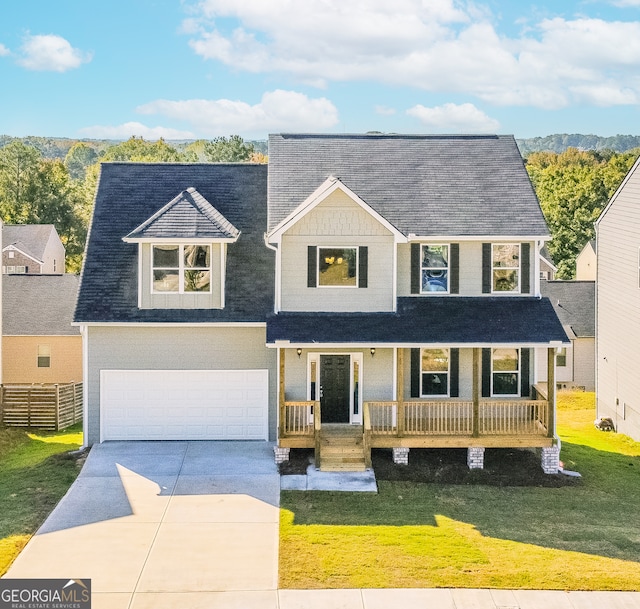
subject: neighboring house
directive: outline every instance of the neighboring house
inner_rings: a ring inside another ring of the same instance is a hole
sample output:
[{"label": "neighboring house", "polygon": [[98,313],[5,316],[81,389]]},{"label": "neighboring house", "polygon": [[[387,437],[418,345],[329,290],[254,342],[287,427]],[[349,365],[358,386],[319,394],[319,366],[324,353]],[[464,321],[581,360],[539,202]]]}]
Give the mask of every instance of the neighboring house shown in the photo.
[{"label": "neighboring house", "polygon": [[597,252],[596,240],[590,240],[584,247],[576,259],[576,272],[575,279],[580,280],[587,280],[596,281],[596,250]]},{"label": "neighboring house", "polygon": [[71,274],[61,275],[6,275],[2,278],[3,322],[2,354],[3,380],[5,384],[61,383],[82,382],[82,342],[78,328],[72,325],[74,308],[78,290],[78,277]]},{"label": "neighboring house", "polygon": [[[558,349],[556,360],[556,386],[561,389],[581,389],[587,391],[595,391],[595,281],[541,281],[541,294],[550,300],[565,330],[571,341],[571,345]],[[544,362],[538,361],[538,367],[544,370]]]},{"label": "neighboring house", "polygon": [[[540,249],[550,235],[513,137],[502,136],[341,136],[273,135],[269,141],[269,167],[254,165],[103,164],[75,319],[82,326],[86,361],[86,442],[129,439],[269,439],[277,441],[276,459],[285,460],[291,447],[314,447],[320,467],[362,467],[369,463],[371,447],[392,447],[395,461],[407,462],[410,447],[467,447],[470,467],[482,467],[485,447],[541,447],[545,472],[558,471],[558,448],[555,441],[555,382],[544,399],[536,353],[545,353],[553,382],[555,349],[570,344],[548,298],[540,298]],[[336,461],[333,434],[360,436],[352,457]]]},{"label": "neighboring house", "polygon": [[596,379],[597,413],[599,417],[610,417],[618,431],[640,440],[640,324],[640,160],[637,160],[596,222],[597,256]]},{"label": "neighboring house", "polygon": [[543,280],[554,280],[557,267],[553,263],[548,249],[545,244],[542,248],[540,252],[540,278]]},{"label": "neighboring house", "polygon": [[31,225],[4,225],[2,244],[2,274],[65,274],[65,249],[53,225]]}]

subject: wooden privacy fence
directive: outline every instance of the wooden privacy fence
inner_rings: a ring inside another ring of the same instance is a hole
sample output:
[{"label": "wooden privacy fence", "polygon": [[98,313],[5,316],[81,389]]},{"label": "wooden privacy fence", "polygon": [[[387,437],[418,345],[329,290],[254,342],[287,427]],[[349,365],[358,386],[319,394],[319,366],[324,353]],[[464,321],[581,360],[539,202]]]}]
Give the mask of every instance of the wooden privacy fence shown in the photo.
[{"label": "wooden privacy fence", "polygon": [[59,430],[70,426],[82,419],[83,405],[83,396],[82,383],[31,385],[0,385],[0,424],[11,427],[31,427],[49,430]]}]

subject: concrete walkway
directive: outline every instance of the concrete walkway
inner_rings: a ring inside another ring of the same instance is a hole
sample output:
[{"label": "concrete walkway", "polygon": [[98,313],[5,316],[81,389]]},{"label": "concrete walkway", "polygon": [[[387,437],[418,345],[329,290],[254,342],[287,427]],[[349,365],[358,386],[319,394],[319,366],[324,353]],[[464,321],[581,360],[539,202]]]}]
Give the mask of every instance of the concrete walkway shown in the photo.
[{"label": "concrete walkway", "polygon": [[273,462],[272,445],[262,442],[113,442],[94,446],[78,479],[17,559],[5,578],[90,578],[92,582],[92,609],[389,609],[640,609],[640,592],[578,592],[514,590],[420,589],[277,590],[278,534],[280,478]]}]

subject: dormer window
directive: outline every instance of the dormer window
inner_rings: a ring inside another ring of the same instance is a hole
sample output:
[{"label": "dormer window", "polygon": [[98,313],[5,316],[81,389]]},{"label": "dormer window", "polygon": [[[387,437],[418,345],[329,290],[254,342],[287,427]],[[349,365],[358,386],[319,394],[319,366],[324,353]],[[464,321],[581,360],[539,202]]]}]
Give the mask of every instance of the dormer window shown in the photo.
[{"label": "dormer window", "polygon": [[203,292],[208,294],[211,290],[211,249],[209,245],[183,244],[179,245],[165,244],[157,244],[152,246],[153,284],[152,289],[154,293],[164,293],[168,292],[181,293]]}]

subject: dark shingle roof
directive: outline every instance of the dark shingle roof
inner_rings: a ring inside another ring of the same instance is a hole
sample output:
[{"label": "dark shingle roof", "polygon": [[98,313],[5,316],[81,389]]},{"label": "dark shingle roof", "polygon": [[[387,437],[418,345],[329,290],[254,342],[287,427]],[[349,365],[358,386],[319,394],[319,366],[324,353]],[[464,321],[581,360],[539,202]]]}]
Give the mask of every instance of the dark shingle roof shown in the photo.
[{"label": "dark shingle roof", "polygon": [[191,187],[181,192],[136,229],[127,235],[127,238],[186,238],[236,239],[239,235],[239,231],[194,188]]},{"label": "dark shingle roof", "polygon": [[2,303],[3,335],[30,335],[44,336],[49,335],[79,335],[79,329],[71,325],[78,291],[78,277],[72,274],[64,275],[3,275],[2,280]]},{"label": "dark shingle roof", "polygon": [[495,297],[444,297],[422,298],[398,298],[398,313],[280,313],[267,319],[267,342],[272,344],[279,340],[288,340],[292,343],[308,344],[313,343],[349,343],[378,344],[382,343],[409,344],[431,343],[436,344],[547,344],[553,341],[569,342],[549,300],[520,297],[507,298]]},{"label": "dark shingle roof", "polygon": [[595,337],[595,281],[540,281],[542,295],[549,298],[562,324],[570,327],[577,337]]},{"label": "dark shingle roof", "polygon": [[[75,319],[79,322],[173,322],[264,321],[268,312],[273,310],[274,270],[274,253],[265,247],[263,238],[266,222],[267,165],[242,164],[188,164],[104,163],[102,168],[85,258]],[[242,233],[237,242],[227,245],[225,309],[162,309],[142,310],[137,307],[138,289],[138,245],[123,242],[122,238],[158,211],[165,203],[190,187],[194,188]]]},{"label": "dark shingle roof", "polygon": [[405,235],[414,234],[424,236],[547,236],[549,232],[539,204],[513,136],[302,135],[278,134],[269,136],[269,231],[283,220],[330,176],[336,177]]},{"label": "dark shingle roof", "polygon": [[2,232],[2,249],[12,244],[21,251],[40,261],[42,261],[52,231],[55,231],[55,227],[51,224],[30,224],[26,225],[4,225]]}]

